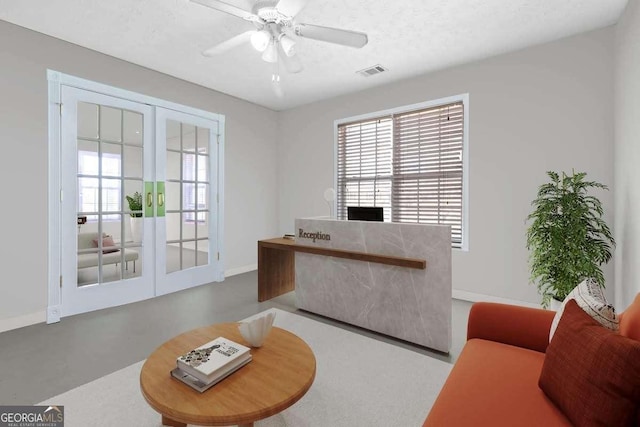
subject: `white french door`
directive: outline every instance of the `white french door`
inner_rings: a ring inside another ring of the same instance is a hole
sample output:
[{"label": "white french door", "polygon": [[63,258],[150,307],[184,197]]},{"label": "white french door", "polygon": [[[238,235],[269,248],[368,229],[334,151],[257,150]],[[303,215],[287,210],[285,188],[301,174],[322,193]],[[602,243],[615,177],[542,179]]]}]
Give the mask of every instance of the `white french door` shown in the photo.
[{"label": "white french door", "polygon": [[145,299],[154,295],[153,217],[143,217],[142,207],[130,206],[127,197],[137,198],[144,193],[145,182],[152,182],[154,173],[152,142],[153,127],[152,108],[147,105],[71,87],[63,86],[61,96],[63,111],[61,125],[61,164],[62,206],[61,212],[62,296],[61,315],[66,316]]},{"label": "white french door", "polygon": [[157,294],[161,295],[216,280],[220,273],[219,269],[218,226],[219,222],[218,197],[219,191],[218,122],[188,114],[158,107],[156,111],[156,155],[158,195],[158,213],[156,223],[156,274]]},{"label": "white french door", "polygon": [[[59,301],[55,297],[57,290],[50,284],[49,322],[71,315],[128,303],[224,279],[221,256],[222,222],[222,146],[220,136],[224,130],[223,117],[104,86],[98,88],[115,96],[63,84],[59,86],[61,110],[59,125],[59,178],[61,201],[58,215],[54,209],[50,213],[52,218],[59,218],[60,286]],[[82,86],[91,83],[72,77],[73,82]],[[50,246],[56,248],[55,237]],[[57,180],[54,170],[51,178]]]}]

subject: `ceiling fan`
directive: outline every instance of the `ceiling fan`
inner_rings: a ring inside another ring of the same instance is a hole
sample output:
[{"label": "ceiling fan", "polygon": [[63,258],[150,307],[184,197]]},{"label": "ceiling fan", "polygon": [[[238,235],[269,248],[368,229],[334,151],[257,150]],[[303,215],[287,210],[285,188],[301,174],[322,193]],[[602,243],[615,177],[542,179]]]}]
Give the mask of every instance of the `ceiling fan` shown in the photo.
[{"label": "ceiling fan", "polygon": [[[218,0],[191,0],[191,1],[240,18],[253,23],[256,29],[239,34],[202,52],[206,56],[214,56],[220,54],[249,41],[257,51],[262,52],[262,59],[267,62],[277,64],[280,59],[288,72],[297,73],[303,70],[302,65],[296,54],[295,45],[295,40],[292,36],[307,38],[356,48],[360,48],[366,45],[368,41],[367,34],[359,32],[320,26],[296,22],[294,18],[306,5],[309,0],[257,0],[250,12]],[[273,83],[279,86],[280,76],[276,72],[272,78]]]}]

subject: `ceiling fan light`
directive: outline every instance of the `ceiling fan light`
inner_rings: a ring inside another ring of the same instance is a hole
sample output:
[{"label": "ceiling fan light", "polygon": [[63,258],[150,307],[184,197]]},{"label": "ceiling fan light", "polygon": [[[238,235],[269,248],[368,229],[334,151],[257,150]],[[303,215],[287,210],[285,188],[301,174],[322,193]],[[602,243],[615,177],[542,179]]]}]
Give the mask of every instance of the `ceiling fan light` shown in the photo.
[{"label": "ceiling fan light", "polygon": [[295,54],[294,46],[296,45],[295,41],[288,36],[284,34],[280,37],[280,42],[283,50],[285,54],[289,57],[290,57]]},{"label": "ceiling fan light", "polygon": [[263,53],[268,46],[271,40],[271,35],[265,30],[257,31],[251,35],[251,44],[256,50]]},{"label": "ceiling fan light", "polygon": [[262,58],[265,62],[273,63],[277,62],[277,47],[275,43],[271,42],[263,53]]}]

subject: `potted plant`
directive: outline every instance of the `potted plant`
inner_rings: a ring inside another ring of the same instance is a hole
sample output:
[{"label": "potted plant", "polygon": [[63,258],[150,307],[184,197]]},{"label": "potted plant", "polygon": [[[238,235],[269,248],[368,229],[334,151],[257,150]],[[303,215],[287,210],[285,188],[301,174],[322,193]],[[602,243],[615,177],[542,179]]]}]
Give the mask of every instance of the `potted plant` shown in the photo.
[{"label": "potted plant", "polygon": [[608,190],[607,186],[597,182],[585,180],[586,173],[560,174],[550,171],[546,173],[552,181],[540,186],[537,197],[532,203],[534,210],[526,219],[532,221],[527,231],[527,249],[531,251],[530,256],[531,281],[537,284],[538,290],[542,297],[542,307],[547,308],[552,299],[562,301],[584,278],[591,278],[604,288],[605,280],[600,266],[610,260],[615,242],[610,230],[602,218],[603,210],[601,203],[596,197],[588,194],[588,190],[593,188]]},{"label": "potted plant", "polygon": [[142,198],[142,194],[136,191],[132,196],[127,195],[126,198],[129,206],[130,214],[130,221],[132,238],[134,242],[142,242],[143,213]]}]

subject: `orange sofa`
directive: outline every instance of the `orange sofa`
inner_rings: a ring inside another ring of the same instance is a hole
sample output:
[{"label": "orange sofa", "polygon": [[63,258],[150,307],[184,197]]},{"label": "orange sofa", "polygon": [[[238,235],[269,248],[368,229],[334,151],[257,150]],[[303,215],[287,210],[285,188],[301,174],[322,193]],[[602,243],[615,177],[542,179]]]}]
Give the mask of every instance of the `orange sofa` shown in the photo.
[{"label": "orange sofa", "polygon": [[[563,414],[547,397],[538,385],[547,347],[550,327],[556,312],[546,310],[492,303],[475,303],[471,308],[468,324],[467,342],[422,427],[490,426],[494,427],[531,426],[572,426]],[[635,301],[620,317],[620,334],[640,341],[640,293]]]}]

